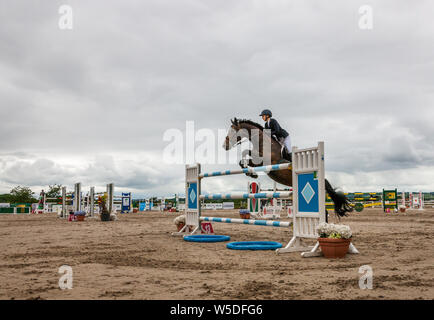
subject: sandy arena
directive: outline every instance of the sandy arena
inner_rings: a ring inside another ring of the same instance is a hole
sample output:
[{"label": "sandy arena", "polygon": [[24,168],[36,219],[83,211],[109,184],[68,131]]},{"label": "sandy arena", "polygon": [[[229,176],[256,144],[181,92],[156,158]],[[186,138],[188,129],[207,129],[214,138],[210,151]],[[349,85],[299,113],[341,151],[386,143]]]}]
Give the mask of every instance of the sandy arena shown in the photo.
[{"label": "sandy arena", "polygon": [[[71,222],[58,218],[55,214],[33,215],[1,215],[0,280],[0,299],[285,299],[434,299],[434,209],[415,210],[397,214],[384,214],[381,209],[366,209],[361,213],[352,213],[341,221],[351,227],[354,235],[353,242],[362,254],[348,255],[343,259],[331,260],[321,257],[303,259],[298,252],[278,255],[271,251],[238,251],[228,250],[223,243],[190,243],[169,235],[176,230],[173,220],[179,213],[153,213],[118,214],[119,221],[103,222],[96,219],[90,219],[83,222]],[[231,235],[231,241],[262,240],[278,241],[286,245],[291,236],[290,230],[283,228],[212,223],[216,234]],[[73,269],[73,290],[60,290],[58,267],[69,264]],[[373,267],[373,290],[363,290],[359,288],[359,268],[362,264]],[[204,216],[240,217],[235,211],[225,213],[205,210]]]}]

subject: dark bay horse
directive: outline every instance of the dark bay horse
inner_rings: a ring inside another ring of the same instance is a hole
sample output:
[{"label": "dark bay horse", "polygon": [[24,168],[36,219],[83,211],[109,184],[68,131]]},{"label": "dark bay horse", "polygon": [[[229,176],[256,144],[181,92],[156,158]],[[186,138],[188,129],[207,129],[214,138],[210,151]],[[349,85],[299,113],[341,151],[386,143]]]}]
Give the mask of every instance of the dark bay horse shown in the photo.
[{"label": "dark bay horse", "polygon": [[[281,152],[282,148],[281,144],[269,135],[264,132],[263,126],[250,120],[247,120],[234,118],[225,140],[224,146],[225,150],[229,150],[238,145],[247,139],[253,143],[253,149],[244,151],[243,154],[243,160],[240,161],[240,166],[245,169],[247,166],[256,167],[269,164],[278,164],[291,162],[290,155]],[[348,200],[342,192],[337,192],[325,178],[325,185],[326,191],[334,203],[335,213],[341,217],[346,215],[353,210]],[[281,170],[266,173],[270,178],[278,183],[292,187],[292,170]],[[264,144],[269,150],[265,156],[270,156],[270,163],[263,163],[264,155]],[[245,174],[255,178],[259,177],[255,174]]]}]

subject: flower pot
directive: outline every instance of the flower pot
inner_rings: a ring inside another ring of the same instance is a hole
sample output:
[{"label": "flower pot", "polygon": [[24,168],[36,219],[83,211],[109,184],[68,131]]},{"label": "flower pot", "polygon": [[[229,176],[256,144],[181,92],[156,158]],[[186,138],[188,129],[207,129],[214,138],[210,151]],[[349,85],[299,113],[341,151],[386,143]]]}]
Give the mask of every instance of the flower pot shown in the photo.
[{"label": "flower pot", "polygon": [[84,221],[85,217],[84,215],[77,215],[76,218],[77,221]]},{"label": "flower pot", "polygon": [[318,238],[319,243],[324,256],[327,258],[341,258],[345,257],[345,256],[348,251],[349,246],[351,241],[351,239],[343,239],[323,238]]},{"label": "flower pot", "polygon": [[181,229],[186,225],[184,223],[180,223],[176,225],[177,227],[178,232],[182,230]]},{"label": "flower pot", "polygon": [[101,213],[101,221],[110,221],[110,213]]},{"label": "flower pot", "polygon": [[[176,225],[176,226],[178,230],[178,232],[182,230],[181,229],[186,225],[184,223],[180,223]],[[191,232],[193,231],[193,227],[192,226],[188,226],[185,230],[185,232]]]},{"label": "flower pot", "polygon": [[406,208],[404,207],[400,207],[400,211],[401,213],[405,213],[406,212]]}]

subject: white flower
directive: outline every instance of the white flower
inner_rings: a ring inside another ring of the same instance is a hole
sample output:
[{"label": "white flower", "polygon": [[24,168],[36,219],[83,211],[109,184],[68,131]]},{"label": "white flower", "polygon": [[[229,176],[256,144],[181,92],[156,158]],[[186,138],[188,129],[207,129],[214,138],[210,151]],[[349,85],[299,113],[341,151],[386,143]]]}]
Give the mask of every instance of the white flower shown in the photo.
[{"label": "white flower", "polygon": [[185,224],[186,217],[185,215],[181,215],[179,216],[174,219],[174,224],[176,225],[180,225],[178,224],[183,223]]},{"label": "white flower", "polygon": [[317,226],[317,232],[320,237],[329,238],[327,237],[339,238],[348,239],[352,237],[352,233],[350,227],[346,225],[338,225],[331,223],[330,224],[326,223],[322,223]]}]

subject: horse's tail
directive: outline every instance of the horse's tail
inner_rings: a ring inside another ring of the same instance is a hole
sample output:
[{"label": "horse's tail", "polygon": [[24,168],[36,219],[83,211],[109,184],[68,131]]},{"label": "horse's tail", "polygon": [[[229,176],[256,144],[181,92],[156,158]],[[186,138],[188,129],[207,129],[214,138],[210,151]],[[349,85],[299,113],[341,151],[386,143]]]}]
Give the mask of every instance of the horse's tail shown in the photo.
[{"label": "horse's tail", "polygon": [[328,181],[329,180],[325,179],[325,187],[328,194],[332,200],[334,204],[335,213],[340,217],[347,216],[347,212],[349,212],[353,211],[353,207],[350,204],[348,200],[342,192],[336,192],[335,190]]}]

